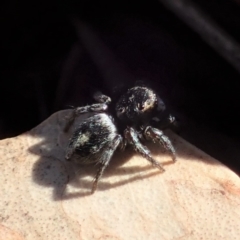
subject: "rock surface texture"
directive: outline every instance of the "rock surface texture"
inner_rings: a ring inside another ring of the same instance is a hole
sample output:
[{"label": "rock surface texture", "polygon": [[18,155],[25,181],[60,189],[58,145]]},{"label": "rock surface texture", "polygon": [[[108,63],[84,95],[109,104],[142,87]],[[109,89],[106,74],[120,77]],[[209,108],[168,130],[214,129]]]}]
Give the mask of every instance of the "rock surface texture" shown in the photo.
[{"label": "rock surface texture", "polygon": [[[145,240],[152,239],[170,240],[179,239],[185,240],[202,239],[206,240],[239,239],[240,233],[240,178],[225,166],[169,131],[165,132],[173,142],[177,152],[177,162],[172,164],[170,156],[163,153],[158,145],[151,144],[147,145],[151,150],[154,158],[164,164],[165,172],[161,174],[158,169],[153,168],[148,162],[129,148],[124,152],[116,152],[104,174],[95,193],[91,196],[92,179],[96,172],[97,166],[81,166],[68,163],[64,160],[65,150],[71,131],[67,134],[63,133],[63,128],[70,111],[62,111],[56,113],[32,130],[14,138],[7,139],[0,141],[0,191],[1,195],[0,204],[0,240],[23,240],[55,239],[62,240],[95,239],[120,240],[141,239]],[[76,119],[75,124],[82,120]]]}]

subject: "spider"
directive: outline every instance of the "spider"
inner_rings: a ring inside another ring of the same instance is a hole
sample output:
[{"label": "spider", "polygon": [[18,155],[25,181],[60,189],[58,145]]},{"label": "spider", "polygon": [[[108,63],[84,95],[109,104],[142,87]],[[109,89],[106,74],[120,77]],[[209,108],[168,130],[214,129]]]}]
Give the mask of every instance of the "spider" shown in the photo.
[{"label": "spider", "polygon": [[[96,190],[98,183],[105,169],[109,163],[115,151],[118,149],[124,150],[127,144],[132,146],[135,151],[139,153],[155,167],[163,172],[164,168],[160,163],[152,158],[150,150],[141,143],[145,140],[149,140],[161,144],[166,151],[171,154],[174,163],[176,160],[176,152],[169,138],[160,130],[151,126],[149,122],[155,119],[159,120],[159,116],[165,111],[165,105],[161,98],[156,94],[154,90],[144,86],[135,86],[126,90],[116,101],[113,106],[111,98],[99,92],[94,94],[94,98],[97,103],[90,105],[75,108],[69,118],[64,130],[67,131],[77,116],[86,113],[92,112],[94,114],[83,121],[75,130],[69,141],[65,157],[68,161],[73,160],[77,163],[85,164],[98,163],[99,167],[95,176],[92,187],[92,194]],[[171,115],[169,119],[171,123],[175,120]]]}]

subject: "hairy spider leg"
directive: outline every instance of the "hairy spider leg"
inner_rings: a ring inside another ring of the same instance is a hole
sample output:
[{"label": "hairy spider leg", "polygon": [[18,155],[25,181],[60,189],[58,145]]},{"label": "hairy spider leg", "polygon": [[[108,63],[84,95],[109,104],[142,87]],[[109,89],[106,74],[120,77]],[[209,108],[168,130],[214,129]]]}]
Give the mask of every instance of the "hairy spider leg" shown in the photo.
[{"label": "hairy spider leg", "polygon": [[147,126],[143,132],[144,135],[147,140],[150,140],[154,142],[155,143],[157,142],[161,144],[167,152],[171,154],[173,162],[177,161],[176,160],[176,152],[169,138],[160,130],[156,128],[150,127],[152,126]]},{"label": "hairy spider leg", "polygon": [[111,102],[111,98],[105,95],[98,91],[99,92],[95,92],[93,96],[93,97],[98,103],[102,103],[109,104]]},{"label": "hairy spider leg", "polygon": [[109,143],[103,150],[103,154],[99,160],[100,167],[99,165],[99,167],[96,175],[94,179],[92,189],[92,193],[94,193],[97,187],[99,181],[105,169],[109,163],[114,153],[119,145],[122,141],[123,140],[121,135],[116,135],[116,136],[111,143],[110,141]]},{"label": "hairy spider leg", "polygon": [[74,109],[67,122],[64,128],[64,132],[67,132],[77,116],[81,115],[81,114],[93,112],[104,112],[107,110],[108,106],[108,105],[111,101],[111,98],[107,96],[100,93],[96,93],[94,96],[94,99],[101,103],[98,103],[81,107],[78,107]]},{"label": "hairy spider leg", "polygon": [[131,127],[127,127],[127,128],[124,132],[124,136],[127,140],[129,144],[133,146],[134,150],[139,153],[146,159],[150,162],[151,162],[154,167],[156,167],[162,171],[162,172],[165,171],[163,167],[158,161],[154,160],[150,154],[150,151],[146,146],[142,145],[140,141],[139,142],[138,133]]}]

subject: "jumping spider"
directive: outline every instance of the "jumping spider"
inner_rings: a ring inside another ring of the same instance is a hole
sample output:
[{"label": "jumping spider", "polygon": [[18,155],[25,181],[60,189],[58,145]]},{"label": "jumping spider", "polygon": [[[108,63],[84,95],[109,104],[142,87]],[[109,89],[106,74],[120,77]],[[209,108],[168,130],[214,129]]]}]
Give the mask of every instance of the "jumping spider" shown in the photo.
[{"label": "jumping spider", "polygon": [[[150,88],[143,86],[135,86],[127,90],[117,99],[115,104],[111,104],[111,98],[98,92],[93,96],[97,103],[74,109],[65,128],[66,132],[76,117],[81,114],[92,112],[96,113],[84,120],[75,130],[69,142],[66,152],[66,160],[74,159],[78,163],[84,164],[95,163],[100,164],[93,183],[92,194],[96,190],[99,180],[117,148],[124,149],[127,144],[129,144],[146,159],[163,172],[165,170],[160,163],[152,158],[151,154],[148,148],[140,142],[144,140],[151,140],[155,143],[160,143],[171,155],[174,162],[176,161],[176,155],[174,147],[168,137],[160,130],[149,125],[150,121],[159,117],[165,110],[165,105],[158,95]],[[113,108],[111,115],[106,111]],[[174,118],[170,116],[169,120],[174,122]],[[115,125],[116,120],[119,126]]]}]

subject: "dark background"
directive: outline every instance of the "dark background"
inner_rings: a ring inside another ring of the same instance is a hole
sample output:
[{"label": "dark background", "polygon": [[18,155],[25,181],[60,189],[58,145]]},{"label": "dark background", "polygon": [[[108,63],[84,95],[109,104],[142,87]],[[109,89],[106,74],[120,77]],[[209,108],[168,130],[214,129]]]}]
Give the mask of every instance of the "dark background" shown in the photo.
[{"label": "dark background", "polygon": [[[179,134],[184,138],[226,164],[238,173],[240,172],[240,133],[238,112],[240,108],[240,73],[206,43],[190,28],[158,1],[126,1],[115,1],[111,3],[104,1],[62,1],[20,2],[16,0],[2,4],[1,11],[1,51],[2,63],[0,67],[1,78],[0,83],[0,138],[12,137],[31,129],[57,110],[66,109],[70,105],[77,106],[93,102],[91,96],[92,90],[99,89],[106,93],[110,93],[112,87],[121,83],[133,84],[137,80],[148,81],[151,86],[158,91],[173,113],[179,120]],[[228,1],[222,0],[214,1],[201,0],[193,1],[236,41],[240,44],[240,4],[237,0]]]}]

